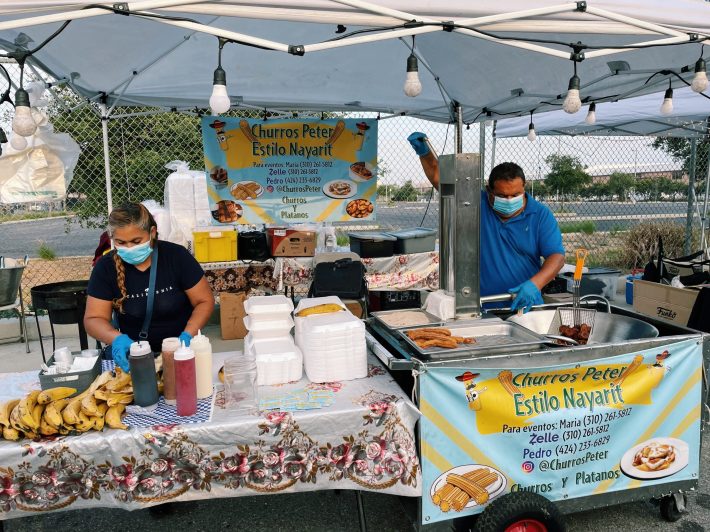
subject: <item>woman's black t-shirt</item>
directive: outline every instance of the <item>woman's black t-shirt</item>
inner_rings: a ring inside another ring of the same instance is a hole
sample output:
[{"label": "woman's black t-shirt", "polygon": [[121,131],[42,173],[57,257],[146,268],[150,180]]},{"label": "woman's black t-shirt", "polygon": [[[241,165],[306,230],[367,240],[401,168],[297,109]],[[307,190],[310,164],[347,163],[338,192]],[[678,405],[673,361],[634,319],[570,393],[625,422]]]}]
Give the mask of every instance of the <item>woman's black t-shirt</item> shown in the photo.
[{"label": "woman's black t-shirt", "polygon": [[[159,253],[153,314],[148,333],[148,339],[154,352],[160,351],[163,338],[177,337],[184,329],[191,315],[193,308],[185,292],[196,285],[204,275],[202,268],[190,253],[182,246],[170,242],[158,240]],[[124,262],[127,297],[123,304],[124,313],[117,312],[120,331],[137,342],[145,316],[150,272],[150,268],[142,273],[134,266]],[[105,255],[98,261],[91,274],[87,294],[98,299],[111,301],[121,296],[117,281],[117,275],[112,252]]]}]

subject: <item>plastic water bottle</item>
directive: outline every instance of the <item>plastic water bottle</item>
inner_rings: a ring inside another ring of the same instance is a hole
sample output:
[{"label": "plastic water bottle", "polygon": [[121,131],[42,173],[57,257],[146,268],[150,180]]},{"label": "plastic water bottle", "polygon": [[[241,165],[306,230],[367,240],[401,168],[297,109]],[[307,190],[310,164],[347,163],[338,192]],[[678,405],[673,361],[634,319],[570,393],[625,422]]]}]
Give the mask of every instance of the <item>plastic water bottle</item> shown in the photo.
[{"label": "plastic water bottle", "polygon": [[190,341],[190,348],[194,351],[195,357],[196,383],[198,399],[203,399],[211,396],[213,391],[212,364],[212,348],[208,337],[202,334],[200,330],[197,335]]},{"label": "plastic water bottle", "polygon": [[178,416],[191,416],[195,414],[197,410],[197,396],[195,362],[195,354],[193,350],[182,343],[179,349],[174,352],[177,412]]},{"label": "plastic water bottle", "polygon": [[129,355],[129,362],[132,381],[133,385],[134,403],[139,406],[144,407],[150,407],[158,404],[159,397],[154,358],[150,345],[147,341],[139,341],[131,344]]}]

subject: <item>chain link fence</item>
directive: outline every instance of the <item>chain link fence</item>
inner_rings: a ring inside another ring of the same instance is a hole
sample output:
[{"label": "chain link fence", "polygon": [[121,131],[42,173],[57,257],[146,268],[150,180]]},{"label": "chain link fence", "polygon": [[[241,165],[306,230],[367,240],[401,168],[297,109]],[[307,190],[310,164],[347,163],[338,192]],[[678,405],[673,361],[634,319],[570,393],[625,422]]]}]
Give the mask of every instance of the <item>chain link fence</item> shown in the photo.
[{"label": "chain link fence", "polygon": [[[525,169],[529,193],[552,208],[560,224],[568,254],[581,245],[591,250],[591,263],[622,268],[638,267],[645,256],[634,259],[628,248],[635,228],[649,240],[654,240],[638,228],[661,223],[670,226],[666,248],[670,255],[682,253],[685,242],[685,222],[688,210],[689,142],[653,139],[633,137],[540,137],[533,143],[524,138],[493,139],[493,128],[486,125],[484,149],[485,175],[499,162],[514,161]],[[106,220],[107,205],[101,121],[98,105],[84,101],[60,84],[44,94],[49,99],[48,113],[55,131],[69,133],[82,150],[67,196],[62,201],[0,205],[0,255],[16,257],[28,254],[31,259],[22,281],[27,294],[36,284],[89,278],[93,254]],[[164,164],[174,160],[184,160],[194,169],[204,165],[198,110],[190,114],[122,107],[114,109],[108,124],[113,203],[151,199],[162,200],[164,182],[169,173]],[[439,154],[454,153],[454,125],[431,123],[403,116],[379,120],[379,168],[377,220],[338,226],[339,244],[345,244],[345,232],[358,228],[438,227],[438,197],[427,182],[420,164],[406,138],[412,131],[424,131]],[[707,171],[708,141],[698,142],[695,173],[697,194],[701,210]],[[463,129],[463,152],[479,152],[481,142],[479,124]],[[8,132],[12,108],[7,104],[0,106],[0,125]],[[262,118],[264,111],[239,108],[230,112],[233,116]],[[17,65],[6,65],[15,85],[20,81]],[[690,248],[698,248],[696,228]],[[700,227],[697,212],[693,227]]]}]

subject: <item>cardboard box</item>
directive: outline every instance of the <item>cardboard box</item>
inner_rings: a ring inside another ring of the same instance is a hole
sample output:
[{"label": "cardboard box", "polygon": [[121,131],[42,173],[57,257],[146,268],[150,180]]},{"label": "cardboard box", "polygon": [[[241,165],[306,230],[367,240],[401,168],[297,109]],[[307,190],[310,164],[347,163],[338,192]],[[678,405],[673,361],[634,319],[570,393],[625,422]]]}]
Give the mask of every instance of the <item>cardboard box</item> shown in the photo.
[{"label": "cardboard box", "polygon": [[645,315],[685,326],[688,322],[691,313],[699,292],[698,290],[683,288],[677,288],[657,283],[639,280],[633,280],[633,308],[638,312]]},{"label": "cardboard box", "polygon": [[268,228],[267,234],[272,257],[310,257],[315,255],[316,243],[316,231],[303,231],[294,229],[282,228]]},{"label": "cardboard box", "polygon": [[246,336],[247,332],[243,319],[246,315],[244,307],[244,302],[247,298],[246,293],[242,292],[234,293],[220,292],[220,315],[221,335],[223,340],[242,339]]}]

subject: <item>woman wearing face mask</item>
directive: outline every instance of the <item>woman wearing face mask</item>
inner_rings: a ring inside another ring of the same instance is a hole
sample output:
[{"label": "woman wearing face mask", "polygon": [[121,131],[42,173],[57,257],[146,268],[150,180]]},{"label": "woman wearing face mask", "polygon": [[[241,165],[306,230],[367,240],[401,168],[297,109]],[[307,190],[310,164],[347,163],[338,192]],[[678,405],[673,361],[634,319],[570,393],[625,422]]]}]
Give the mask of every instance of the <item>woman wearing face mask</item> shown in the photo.
[{"label": "woman wearing face mask", "polygon": [[[491,170],[487,186],[481,197],[480,258],[480,288],[481,296],[493,295],[507,292],[516,295],[510,307],[514,310],[522,309],[527,312],[532,306],[543,303],[541,289],[555,277],[564,264],[564,249],[558,224],[550,210],[525,192],[525,177],[522,168],[515,163],[507,162],[498,165]],[[436,189],[439,185],[439,173],[438,160],[432,152],[424,133],[414,132],[407,138],[420,159],[425,175]]]},{"label": "woman wearing face mask", "polygon": [[[188,345],[191,339],[207,322],[214,308],[214,299],[201,267],[183,246],[158,240],[156,221],[142,204],[127,204],[110,212],[108,232],[116,248],[96,262],[90,278],[84,323],[87,333],[110,346],[114,361],[125,370],[129,370],[127,356],[131,343],[137,341],[146,315],[150,270],[157,267],[153,310],[147,338],[154,352],[159,352],[163,338],[178,337]],[[158,247],[158,265],[153,264],[153,250]],[[118,329],[112,323],[112,311],[117,317]]]}]

